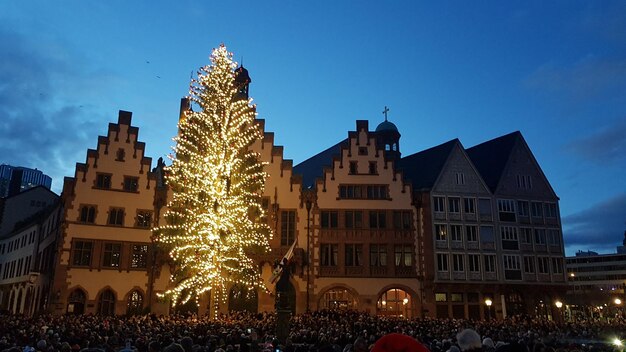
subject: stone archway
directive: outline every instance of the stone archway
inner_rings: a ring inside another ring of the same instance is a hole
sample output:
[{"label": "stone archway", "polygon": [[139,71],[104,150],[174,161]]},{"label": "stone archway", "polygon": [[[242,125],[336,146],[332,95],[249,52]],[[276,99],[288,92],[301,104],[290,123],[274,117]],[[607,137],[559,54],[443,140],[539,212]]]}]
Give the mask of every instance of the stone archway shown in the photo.
[{"label": "stone archway", "polygon": [[73,292],[69,295],[67,309],[66,311],[67,313],[79,315],[84,313],[86,298],[86,293],[81,289],[77,288],[72,291]]},{"label": "stone archway", "polygon": [[380,294],[377,301],[377,315],[397,317],[404,317],[411,318],[413,315],[413,308],[415,305],[415,300],[409,292],[401,288],[389,288]]},{"label": "stone archway", "polygon": [[97,313],[100,315],[108,316],[115,315],[115,311],[116,297],[114,292],[110,289],[106,289],[99,294]]},{"label": "stone archway", "polygon": [[342,286],[333,286],[324,292],[320,297],[318,304],[318,309],[354,309],[358,308],[358,302],[357,298],[358,296],[354,291]]}]

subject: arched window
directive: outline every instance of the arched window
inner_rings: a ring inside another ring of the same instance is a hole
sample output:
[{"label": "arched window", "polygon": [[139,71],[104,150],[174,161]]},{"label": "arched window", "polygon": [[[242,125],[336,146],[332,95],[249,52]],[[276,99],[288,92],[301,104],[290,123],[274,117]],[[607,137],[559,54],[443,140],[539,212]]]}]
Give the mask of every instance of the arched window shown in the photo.
[{"label": "arched window", "polygon": [[137,290],[133,290],[128,297],[127,306],[127,315],[138,315],[142,313],[143,307],[143,296],[140,291]]},{"label": "arched window", "polygon": [[413,299],[411,298],[409,293],[401,289],[389,289],[380,296],[377,303],[377,311],[379,315],[399,317],[411,317],[412,315]]},{"label": "arched window", "polygon": [[326,291],[320,300],[319,305],[319,309],[352,309],[357,308],[357,303],[355,298],[349,290],[342,288],[334,288]]},{"label": "arched window", "polygon": [[101,293],[98,304],[98,314],[107,316],[115,314],[115,306],[116,298],[114,294],[109,288]]},{"label": "arched window", "polygon": [[84,314],[84,308],[86,299],[86,295],[84,291],[80,289],[75,289],[70,295],[68,300],[67,313],[78,314]]}]

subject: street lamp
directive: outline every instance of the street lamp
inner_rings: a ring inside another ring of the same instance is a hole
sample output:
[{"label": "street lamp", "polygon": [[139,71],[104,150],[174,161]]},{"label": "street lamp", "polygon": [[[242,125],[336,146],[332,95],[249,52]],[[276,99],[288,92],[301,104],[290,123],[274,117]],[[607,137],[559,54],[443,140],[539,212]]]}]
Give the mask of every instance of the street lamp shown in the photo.
[{"label": "street lamp", "polygon": [[562,308],[563,304],[562,302],[557,300],[555,303],[555,305],[558,309]]},{"label": "street lamp", "polygon": [[490,298],[486,298],[485,301],[485,303],[487,307],[487,319],[490,320],[491,318],[491,316],[490,309],[493,302],[492,301]]},{"label": "street lamp", "polygon": [[616,298],[615,297],[614,302],[616,305],[621,305],[622,302],[620,298]]}]

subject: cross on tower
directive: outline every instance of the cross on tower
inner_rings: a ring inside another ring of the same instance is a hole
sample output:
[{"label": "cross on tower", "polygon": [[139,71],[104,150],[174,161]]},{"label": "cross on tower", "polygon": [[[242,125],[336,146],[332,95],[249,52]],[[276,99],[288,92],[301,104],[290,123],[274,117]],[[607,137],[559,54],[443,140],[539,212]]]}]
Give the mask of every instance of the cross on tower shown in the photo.
[{"label": "cross on tower", "polygon": [[385,121],[387,121],[387,114],[389,111],[389,109],[386,105],[383,112],[383,113],[385,116]]}]

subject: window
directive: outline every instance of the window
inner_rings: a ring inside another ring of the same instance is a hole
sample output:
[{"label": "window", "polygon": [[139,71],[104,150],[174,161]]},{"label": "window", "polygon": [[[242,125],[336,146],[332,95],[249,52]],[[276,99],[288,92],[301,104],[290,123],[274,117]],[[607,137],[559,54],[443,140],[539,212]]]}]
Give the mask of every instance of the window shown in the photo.
[{"label": "window", "polygon": [[521,274],[520,257],[515,255],[503,255],[505,279],[510,280],[521,280],[522,278]]},{"label": "window", "polygon": [[522,217],[528,217],[529,215],[529,205],[528,201],[517,200],[517,205],[518,215]]},{"label": "window", "polygon": [[385,229],[386,227],[386,215],[385,211],[370,211],[369,214],[369,220],[370,226],[368,226],[372,229]]},{"label": "window", "polygon": [[464,271],[464,261],[463,254],[454,254],[452,255],[453,263],[453,271],[457,272],[461,272]]},{"label": "window", "polygon": [[495,273],[496,271],[496,259],[495,255],[484,255],[483,258],[484,260],[484,264],[485,272],[490,273]]},{"label": "window", "polygon": [[552,258],[551,263],[552,261],[552,273],[555,274],[562,274],[563,272],[563,262],[562,258]]},{"label": "window", "polygon": [[387,186],[385,185],[368,185],[367,188],[367,199],[388,199]]},{"label": "window", "polygon": [[350,161],[349,164],[349,174],[350,174],[354,175],[358,173],[358,165],[357,161]]},{"label": "window", "polygon": [[480,272],[480,255],[478,254],[468,254],[468,268],[470,272]]},{"label": "window", "polygon": [[337,264],[338,244],[320,244],[320,250],[321,266],[336,266]]},{"label": "window", "polygon": [[532,189],[532,179],[530,175],[517,175],[517,184],[518,188],[523,189]]},{"label": "window", "polygon": [[436,302],[447,302],[447,294],[445,293],[435,293],[435,296]]},{"label": "window", "polygon": [[435,227],[435,235],[436,241],[447,241],[447,226],[444,224],[436,224]]},{"label": "window", "polygon": [[448,270],[448,254],[440,253],[438,253],[437,256],[437,270],[447,272]]},{"label": "window", "polygon": [[511,226],[500,226],[500,230],[502,242],[502,248],[506,250],[518,250],[519,246],[518,237],[516,228]]},{"label": "window", "polygon": [[492,213],[491,204],[491,200],[489,199],[479,199],[478,204],[478,208],[480,216],[486,217],[490,218]]},{"label": "window", "polygon": [[541,274],[549,274],[549,258],[547,257],[538,257],[537,260],[537,264],[538,272]]},{"label": "window", "polygon": [[545,229],[534,229],[535,244],[540,245],[545,245],[546,243],[546,236]]},{"label": "window", "polygon": [[137,192],[138,190],[138,178],[136,177],[125,176],[124,179],[123,190],[129,192]]},{"label": "window", "polygon": [[395,265],[398,267],[410,267],[412,264],[412,245],[395,245]]},{"label": "window", "polygon": [[543,217],[542,204],[543,203],[537,202],[531,202],[531,208],[532,216],[540,218]]},{"label": "window", "polygon": [[465,178],[464,173],[457,172],[455,175],[456,180],[456,184],[459,185],[464,185],[465,183]]},{"label": "window", "polygon": [[463,302],[463,293],[451,293],[450,296],[450,301],[453,302]]},{"label": "window", "polygon": [[104,316],[115,315],[115,305],[116,299],[115,295],[112,291],[108,289],[101,293],[98,303],[98,308],[97,313]]},{"label": "window", "polygon": [[401,229],[406,230],[411,229],[411,221],[412,215],[411,211],[393,211],[393,219],[394,229],[398,229],[399,230]]},{"label": "window", "polygon": [[295,210],[282,210],[281,213],[281,246],[290,246],[294,242],[295,238]]},{"label": "window", "polygon": [[497,200],[498,206],[499,217],[500,221],[516,222],[515,211],[515,200],[499,199]]},{"label": "window", "polygon": [[132,245],[132,249],[131,268],[146,268],[147,266],[148,245],[134,244]]},{"label": "window", "polygon": [[137,213],[137,222],[136,226],[138,227],[145,228],[149,228],[151,227],[152,213],[151,211],[142,210],[138,210]]},{"label": "window", "polygon": [[369,164],[369,174],[374,175],[378,173],[377,170],[377,163],[375,162],[370,161]]},{"label": "window", "polygon": [[370,266],[383,267],[387,266],[387,258],[386,245],[380,244],[370,244]]},{"label": "window", "polygon": [[340,198],[345,199],[388,199],[387,185],[340,185],[339,190],[339,194]]},{"label": "window", "polygon": [[559,245],[560,243],[560,235],[559,230],[553,229],[548,229],[547,232],[547,241],[548,245]]},{"label": "window", "polygon": [[124,161],[125,159],[125,150],[123,148],[119,148],[116,153],[116,161]]},{"label": "window", "polygon": [[524,256],[524,272],[527,273],[532,274],[535,272],[534,263],[534,259],[535,258],[526,256],[525,258]]},{"label": "window", "polygon": [[80,214],[80,222],[85,223],[94,223],[95,221],[95,207],[93,206],[88,205],[84,205],[81,207]]},{"label": "window", "polygon": [[321,228],[325,229],[332,228],[337,228],[338,226],[338,212],[336,211],[322,211],[321,214]]},{"label": "window", "polygon": [[111,208],[109,212],[109,216],[108,223],[110,225],[116,225],[121,226],[123,225],[124,213],[124,209],[122,208]]},{"label": "window", "polygon": [[98,173],[96,176],[96,187],[102,189],[110,189],[111,187],[111,174],[106,174]]},{"label": "window", "polygon": [[121,244],[117,243],[105,243],[104,250],[103,261],[102,265],[105,267],[119,267],[120,263],[121,248]]},{"label": "window", "polygon": [[73,258],[72,262],[74,266],[91,266],[91,260],[93,244],[92,242],[84,241],[74,241]]},{"label": "window", "polygon": [[532,244],[532,229],[530,228],[520,228],[519,231],[520,240],[522,244]]},{"label": "window", "polygon": [[473,198],[464,198],[464,213],[469,214],[475,214],[475,199]]},{"label": "window", "polygon": [[362,265],[362,244],[345,244],[345,266],[358,266]]},{"label": "window", "polygon": [[462,226],[460,225],[450,225],[450,236],[452,241],[461,242],[463,241],[462,230]]},{"label": "window", "polygon": [[476,242],[478,241],[477,230],[477,226],[473,225],[466,225],[465,229],[467,242]]},{"label": "window", "polygon": [[362,215],[362,211],[346,211],[345,214],[345,228],[350,229],[359,229],[363,227]]},{"label": "window", "polygon": [[557,213],[556,204],[554,203],[545,203],[544,206],[544,211],[546,218],[555,218],[557,217]]},{"label": "window", "polygon": [[139,291],[135,290],[129,295],[127,305],[127,315],[138,315],[142,314],[143,304],[143,296]]},{"label": "window", "polygon": [[433,206],[434,212],[445,212],[445,198],[443,197],[433,197]]},{"label": "window", "polygon": [[359,147],[358,150],[358,154],[361,155],[368,155],[368,151],[367,147]]},{"label": "window", "polygon": [[460,211],[460,198],[456,197],[449,197],[448,200],[448,204],[449,208],[448,209],[450,213],[459,213]]},{"label": "window", "polygon": [[480,226],[480,239],[481,243],[491,243],[495,242],[493,226]]}]

